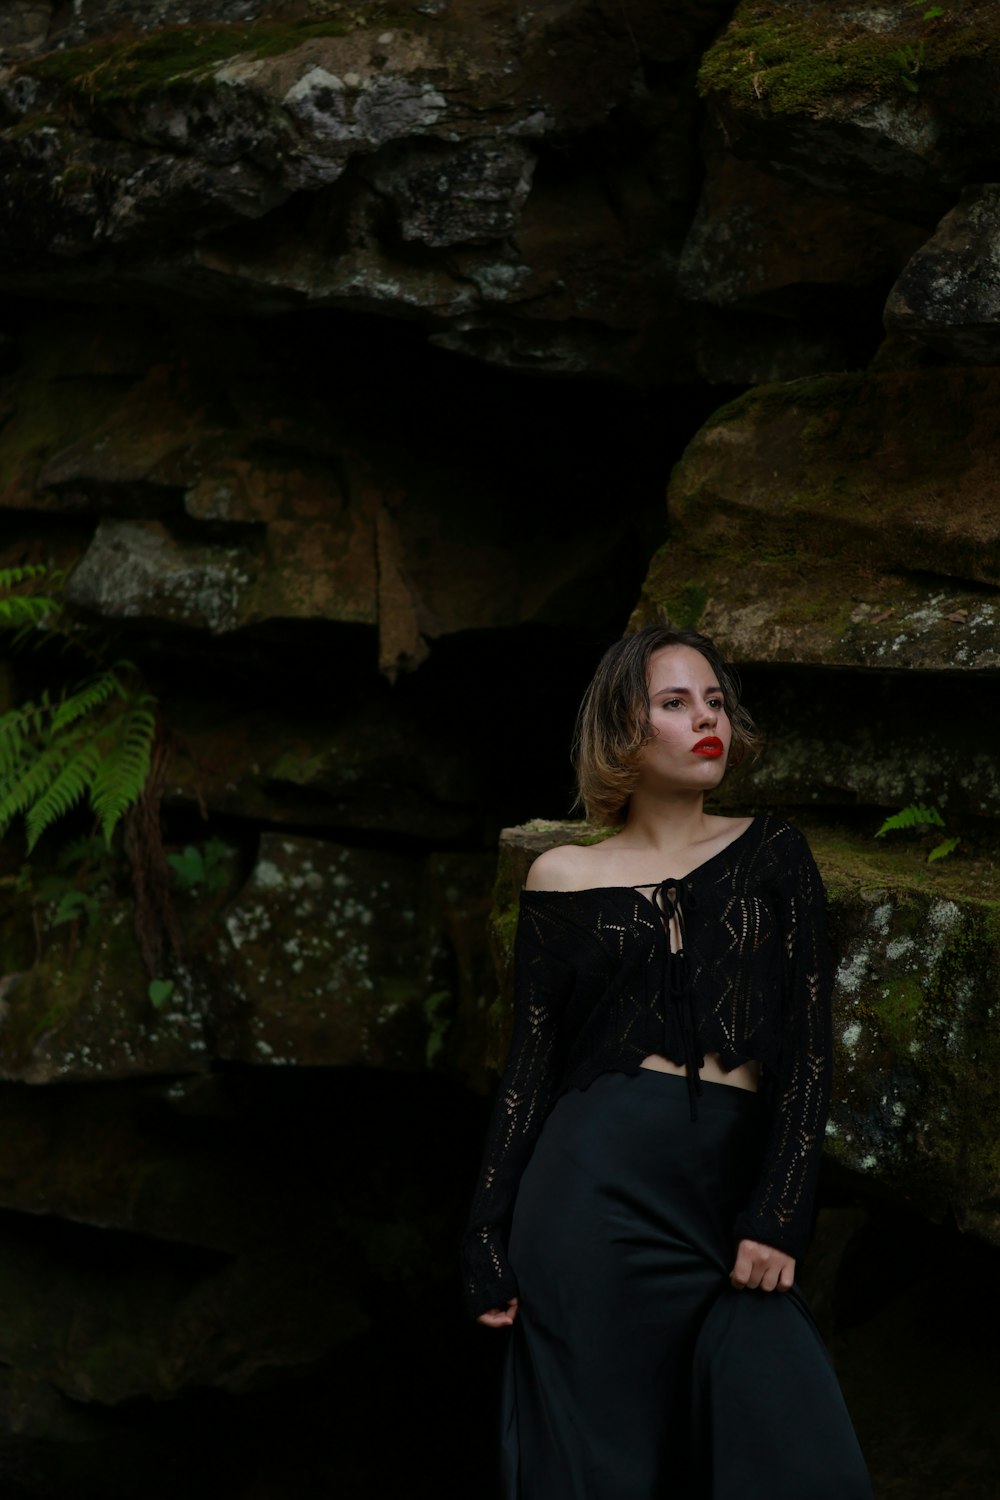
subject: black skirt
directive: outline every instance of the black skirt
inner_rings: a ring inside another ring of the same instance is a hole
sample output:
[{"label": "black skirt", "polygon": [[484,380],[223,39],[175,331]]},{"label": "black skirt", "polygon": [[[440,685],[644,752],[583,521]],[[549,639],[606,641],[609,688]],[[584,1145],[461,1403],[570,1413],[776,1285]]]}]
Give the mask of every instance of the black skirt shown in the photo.
[{"label": "black skirt", "polygon": [[759,1170],[766,1123],[763,1101],[752,1091],[704,1082],[697,1121],[691,1121],[686,1079],[643,1068],[635,1077],[613,1072],[560,1098],[548,1119],[520,1184],[508,1249],[521,1296],[505,1369],[502,1444],[505,1500],[872,1500],[869,1478],[828,1356],[799,1292],[735,1291],[727,1280],[735,1255],[731,1224],[750,1194]]}]

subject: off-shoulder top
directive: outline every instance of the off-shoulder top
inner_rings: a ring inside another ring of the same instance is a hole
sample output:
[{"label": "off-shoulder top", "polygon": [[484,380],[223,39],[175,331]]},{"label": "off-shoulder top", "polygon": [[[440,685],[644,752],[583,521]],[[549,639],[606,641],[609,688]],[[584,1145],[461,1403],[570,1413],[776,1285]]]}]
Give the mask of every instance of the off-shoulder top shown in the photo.
[{"label": "off-shoulder top", "polygon": [[803,834],[771,813],[763,813],[731,843],[682,878],[666,877],[654,887],[605,887],[571,891],[522,890],[514,950],[514,1014],[512,1040],[496,1100],[462,1254],[465,1296],[471,1315],[504,1305],[518,1290],[506,1257],[506,1242],[518,1184],[550,1108],[568,1088],[584,1089],[605,1070],[635,1074],[646,1056],[658,1052],[686,1069],[694,1118],[705,1052],[716,1052],[724,1071],[757,1059],[770,1120],[762,1167],[749,1202],[733,1223],[734,1242],[749,1237],[798,1257],[807,1241],[829,1101],[831,1063],[830,966],[825,933],[825,899],[819,873]]}]

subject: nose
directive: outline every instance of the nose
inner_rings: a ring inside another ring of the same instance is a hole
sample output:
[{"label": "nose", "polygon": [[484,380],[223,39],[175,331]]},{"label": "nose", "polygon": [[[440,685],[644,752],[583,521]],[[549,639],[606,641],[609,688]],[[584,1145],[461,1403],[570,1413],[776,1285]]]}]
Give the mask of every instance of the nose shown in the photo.
[{"label": "nose", "polygon": [[695,724],[698,729],[712,729],[717,725],[718,713],[707,702],[695,709]]}]

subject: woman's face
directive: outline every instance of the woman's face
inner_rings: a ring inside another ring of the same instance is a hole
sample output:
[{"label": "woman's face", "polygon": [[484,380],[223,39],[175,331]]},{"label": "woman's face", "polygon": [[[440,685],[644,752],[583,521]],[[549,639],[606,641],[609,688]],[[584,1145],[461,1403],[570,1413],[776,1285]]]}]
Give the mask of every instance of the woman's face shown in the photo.
[{"label": "woman's face", "polygon": [[685,789],[714,788],[723,779],[733,733],[725,708],[722,689],[708,660],[690,646],[676,645],[662,648],[650,657],[648,676],[650,726],[653,737],[639,754],[640,776],[652,775],[659,784]]}]

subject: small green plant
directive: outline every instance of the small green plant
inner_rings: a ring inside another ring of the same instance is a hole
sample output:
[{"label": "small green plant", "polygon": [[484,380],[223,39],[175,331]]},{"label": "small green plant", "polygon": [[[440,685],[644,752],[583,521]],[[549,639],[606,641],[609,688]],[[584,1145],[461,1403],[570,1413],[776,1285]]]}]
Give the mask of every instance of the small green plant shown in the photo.
[{"label": "small green plant", "polygon": [[[876,838],[883,837],[886,833],[902,830],[915,830],[924,831],[930,828],[945,828],[944,820],[936,807],[922,804],[909,804],[897,813],[885,819],[875,834]],[[961,841],[958,837],[948,837],[936,845],[927,856],[927,862],[934,862],[951,854]]]},{"label": "small green plant", "polygon": [[177,889],[186,893],[202,890],[208,895],[218,894],[225,888],[227,881],[227,861],[229,852],[225,843],[215,838],[206,841],[201,849],[193,845],[186,846],[181,854],[170,854],[166,856],[173,883]]},{"label": "small green plant", "polygon": [[[17,818],[24,819],[29,854],[43,834],[77,804],[87,798],[107,846],[118,823],[138,800],[149,775],[156,729],[155,700],[145,689],[132,663],[121,659],[52,696],[49,691],[0,715],[0,837]],[[44,641],[69,635],[59,599],[38,587],[44,583],[60,585],[61,580],[40,565],[0,570],[0,629],[14,629],[16,645],[35,633]]]},{"label": "small green plant", "polygon": [[[96,629],[80,626],[66,614],[59,594],[62,578],[39,565],[0,570],[0,630],[13,630],[15,643],[68,648],[92,667],[88,676],[51,688],[0,715],[0,837],[18,820],[23,820],[29,856],[45,833],[80,804],[88,803],[95,820],[93,830],[108,851],[120,824],[134,890],[136,936],[149,974],[156,978],[166,934],[175,952],[180,952],[180,936],[169,898],[169,873],[162,844],[159,810],[170,750],[170,737],[163,732],[157,703],[134,664],[124,659],[112,660],[107,638]],[[82,881],[64,880],[64,889],[48,898],[57,900],[56,919],[69,924],[93,915],[95,906]]]},{"label": "small green plant", "polygon": [[152,1005],[157,1009],[162,1009],[167,1003],[175,991],[175,981],[168,979],[152,979],[148,985],[147,994]]},{"label": "small green plant", "polygon": [[925,49],[924,43],[921,39],[916,45],[906,44],[892,54],[900,69],[900,80],[905,88],[914,94],[919,92],[918,76],[924,63]]},{"label": "small green plant", "polygon": [[156,727],[154,697],[143,690],[132,664],[123,661],[53,698],[46,692],[0,716],[0,837],[19,816],[24,819],[29,853],[43,834],[82,800],[88,800],[107,846],[124,814],[138,801],[149,774]]},{"label": "small green plant", "polygon": [[54,577],[40,564],[0,570],[0,628],[14,628],[22,639],[26,632],[44,624],[47,617],[58,615],[60,605],[53,596],[35,592],[20,594],[10,592],[28,583],[33,583],[47,577],[51,583]]},{"label": "small green plant", "polygon": [[425,1053],[425,1062],[428,1067],[432,1066],[443,1047],[445,1036],[450,1024],[450,1018],[447,1013],[447,1008],[451,998],[450,991],[435,991],[427,996],[423,1003],[423,1013],[429,1027]]},{"label": "small green plant", "polygon": [[[944,8],[940,5],[936,4],[932,4],[922,11],[922,20],[928,21],[942,18],[945,14]],[[911,7],[918,8],[927,5],[927,0],[910,0]]]}]

